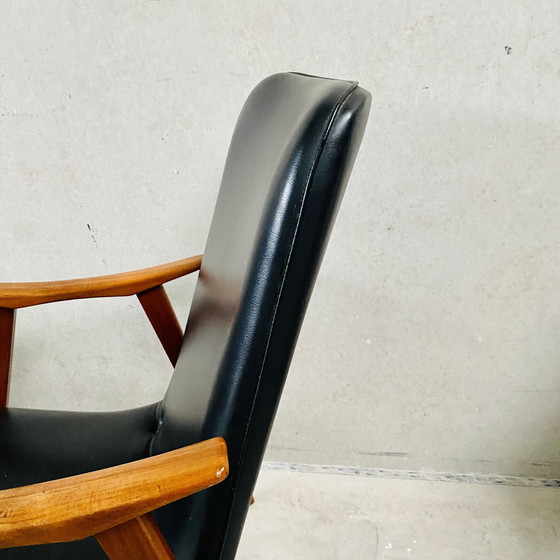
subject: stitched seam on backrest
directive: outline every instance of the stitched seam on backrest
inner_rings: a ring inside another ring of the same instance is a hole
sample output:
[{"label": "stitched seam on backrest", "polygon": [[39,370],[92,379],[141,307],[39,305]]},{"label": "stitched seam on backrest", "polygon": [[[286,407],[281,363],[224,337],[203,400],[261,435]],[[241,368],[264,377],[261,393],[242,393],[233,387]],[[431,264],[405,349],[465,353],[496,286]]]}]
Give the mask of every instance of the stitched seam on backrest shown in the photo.
[{"label": "stitched seam on backrest", "polygon": [[162,427],[163,423],[164,410],[163,407],[163,399],[157,403],[155,410],[155,418],[157,422],[156,428],[149,441],[148,446],[148,456],[153,456],[153,448],[156,442],[156,439]]},{"label": "stitched seam on backrest", "polygon": [[[275,326],[278,307],[282,297],[287,274],[291,261],[294,247],[299,231],[301,218],[309,190],[311,184],[316,170],[333,125],[341,109],[347,100],[357,87],[359,83],[353,82],[349,88],[342,94],[332,111],[330,118],[314,158],[312,166],[307,178],[299,213],[293,236],[291,241],[290,248],[283,272],[279,290],[275,303],[272,319],[267,336],[267,340],[255,391],[243,440],[238,466],[242,464],[244,459],[247,443],[247,438],[250,428],[257,399],[270,344],[271,336]],[[224,533],[224,538],[227,534],[231,519],[231,511],[237,485],[237,480],[232,489],[231,494],[230,501],[228,505],[227,524]],[[225,537],[222,541],[222,546],[220,550],[220,558],[222,555],[225,542]]]}]

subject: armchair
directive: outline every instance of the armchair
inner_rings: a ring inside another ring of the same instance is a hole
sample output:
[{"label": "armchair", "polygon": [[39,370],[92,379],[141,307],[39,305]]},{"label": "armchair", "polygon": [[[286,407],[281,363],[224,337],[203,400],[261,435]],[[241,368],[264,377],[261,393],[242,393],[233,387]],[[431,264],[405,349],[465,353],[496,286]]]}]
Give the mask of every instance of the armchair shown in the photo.
[{"label": "armchair", "polygon": [[[54,282],[0,284],[0,560],[126,559],[233,560],[295,344],[330,231],[363,134],[371,96],[355,83],[289,73],[273,75],[259,84],[248,98],[234,132],[204,255],[144,270],[95,278]],[[131,410],[99,413],[63,412],[10,408],[7,403],[16,309],[75,298],[137,295],[175,370],[168,389],[161,402]],[[162,284],[200,269],[184,335]]]}]

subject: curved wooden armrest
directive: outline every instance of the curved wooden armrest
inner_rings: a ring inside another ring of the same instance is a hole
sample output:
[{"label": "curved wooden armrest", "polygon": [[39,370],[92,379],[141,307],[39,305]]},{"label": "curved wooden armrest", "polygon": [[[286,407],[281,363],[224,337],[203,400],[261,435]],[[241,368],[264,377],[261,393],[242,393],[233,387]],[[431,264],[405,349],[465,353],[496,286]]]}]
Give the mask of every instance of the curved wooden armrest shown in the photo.
[{"label": "curved wooden armrest", "polygon": [[228,476],[228,465],[226,444],[222,438],[216,438],[156,456],[125,464],[84,474],[28,486],[0,491],[0,548],[5,548],[77,540],[106,531],[169,503],[219,483]]},{"label": "curved wooden armrest", "polygon": [[202,254],[188,258],[153,267],[117,274],[88,278],[48,282],[0,283],[0,410],[7,405],[15,322],[16,309],[42,304],[75,299],[137,295],[172,364],[176,364],[180,350],[183,332],[162,284],[201,269]]},{"label": "curved wooden armrest", "polygon": [[202,254],[193,257],[157,266],[134,271],[97,277],[47,282],[0,283],[0,308],[17,309],[41,304],[74,299],[134,295],[195,271],[200,268]]}]

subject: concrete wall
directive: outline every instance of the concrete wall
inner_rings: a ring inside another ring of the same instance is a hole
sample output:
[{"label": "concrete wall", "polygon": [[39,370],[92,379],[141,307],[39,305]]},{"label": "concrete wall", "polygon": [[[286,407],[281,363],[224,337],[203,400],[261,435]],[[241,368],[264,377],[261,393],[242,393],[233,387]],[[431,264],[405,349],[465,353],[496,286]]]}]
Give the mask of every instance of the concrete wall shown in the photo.
[{"label": "concrete wall", "polygon": [[[268,451],[269,460],[391,468],[559,477],[560,303],[559,83],[560,3],[549,1],[370,2],[359,0],[331,1],[227,2],[26,0],[3,6],[0,22],[0,280],[37,280],[101,274],[151,265],[196,253],[203,248],[229,138],[242,103],[253,86],[269,73],[290,70],[358,80],[375,96],[369,126],[311,304]],[[172,372],[136,302],[132,299],[57,304],[19,313],[12,391],[12,405],[94,410],[133,406],[159,399]],[[170,293],[185,318],[194,281],[188,279],[174,283]]]}]

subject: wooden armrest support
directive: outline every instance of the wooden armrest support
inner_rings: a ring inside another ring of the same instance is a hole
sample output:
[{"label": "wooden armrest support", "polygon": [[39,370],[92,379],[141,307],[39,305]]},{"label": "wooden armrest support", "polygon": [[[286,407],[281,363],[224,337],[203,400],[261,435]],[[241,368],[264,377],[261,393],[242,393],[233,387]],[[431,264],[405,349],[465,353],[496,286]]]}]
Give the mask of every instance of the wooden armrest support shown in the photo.
[{"label": "wooden armrest support", "polygon": [[183,332],[162,284],[201,269],[202,254],[189,258],[153,267],[117,274],[88,278],[48,282],[0,283],[0,409],[7,406],[16,309],[42,304],[73,299],[137,295],[172,364],[176,364],[183,336]]},{"label": "wooden armrest support", "polygon": [[122,524],[164,505],[219,483],[227,477],[228,465],[226,444],[222,438],[215,438],[167,453],[106,469],[38,484],[0,491],[0,548],[70,541],[92,536]]},{"label": "wooden armrest support", "polygon": [[129,272],[98,277],[48,282],[0,283],[0,308],[15,309],[59,301],[84,298],[122,296],[134,295],[200,269],[202,255],[193,257],[157,266]]}]

